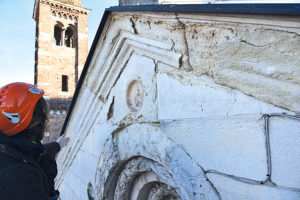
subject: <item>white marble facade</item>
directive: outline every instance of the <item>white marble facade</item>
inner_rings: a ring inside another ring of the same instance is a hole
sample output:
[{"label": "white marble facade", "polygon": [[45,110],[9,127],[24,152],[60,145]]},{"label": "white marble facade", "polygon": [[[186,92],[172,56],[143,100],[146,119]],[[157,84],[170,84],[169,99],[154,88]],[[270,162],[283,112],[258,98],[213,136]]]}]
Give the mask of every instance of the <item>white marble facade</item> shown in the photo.
[{"label": "white marble facade", "polygon": [[58,156],[59,174],[55,183],[61,192],[61,199],[88,199],[88,194],[99,200],[126,199],[157,199],[212,200],[216,199],[231,200],[285,200],[300,199],[300,120],[293,116],[300,114],[300,20],[296,17],[283,17],[234,15],[194,14],[139,12],[121,12],[111,12],[102,32],[71,115],[65,133],[72,141]]}]

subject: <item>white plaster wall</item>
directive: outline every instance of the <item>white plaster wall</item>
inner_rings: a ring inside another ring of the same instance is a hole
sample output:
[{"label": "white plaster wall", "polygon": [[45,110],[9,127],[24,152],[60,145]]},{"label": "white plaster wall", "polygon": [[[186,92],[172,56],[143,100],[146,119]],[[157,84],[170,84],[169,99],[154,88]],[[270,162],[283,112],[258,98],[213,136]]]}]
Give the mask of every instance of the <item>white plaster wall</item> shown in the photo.
[{"label": "white plaster wall", "polygon": [[[140,173],[134,164],[145,163],[143,167],[152,173],[148,180],[156,179],[171,188],[173,193],[184,199],[300,199],[299,147],[300,143],[300,121],[282,116],[272,116],[269,120],[269,135],[265,131],[266,121],[262,114],[285,113],[292,115],[299,113],[299,63],[300,24],[298,18],[265,17],[264,19],[254,16],[217,16],[194,14],[114,12],[109,18],[94,54],[87,74],[67,127],[66,136],[71,138],[70,145],[61,151],[58,157],[59,173],[56,183],[60,191],[62,199],[87,199],[87,184],[92,183],[96,199],[123,199],[125,193],[137,195],[139,191],[130,191],[130,176]],[[138,79],[142,83],[144,95],[141,109],[135,112],[131,111],[127,104],[126,94],[128,85],[133,79]],[[133,188],[142,188],[143,181]],[[147,177],[142,178],[146,184]]]}]

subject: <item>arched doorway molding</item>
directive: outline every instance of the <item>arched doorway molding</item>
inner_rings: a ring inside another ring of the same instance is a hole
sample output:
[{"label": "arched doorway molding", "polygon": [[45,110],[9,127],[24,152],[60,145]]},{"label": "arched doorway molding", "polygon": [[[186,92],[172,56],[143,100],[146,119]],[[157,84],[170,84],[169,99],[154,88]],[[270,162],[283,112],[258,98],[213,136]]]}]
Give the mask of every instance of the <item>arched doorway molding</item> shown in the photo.
[{"label": "arched doorway molding", "polygon": [[169,199],[219,199],[219,195],[206,176],[202,168],[193,161],[184,150],[171,141],[157,126],[146,124],[134,124],[129,126],[116,129],[109,137],[104,148],[106,150],[101,153],[97,169],[95,183],[95,191],[96,199],[106,199],[110,200],[117,199],[154,199],[158,196]]}]

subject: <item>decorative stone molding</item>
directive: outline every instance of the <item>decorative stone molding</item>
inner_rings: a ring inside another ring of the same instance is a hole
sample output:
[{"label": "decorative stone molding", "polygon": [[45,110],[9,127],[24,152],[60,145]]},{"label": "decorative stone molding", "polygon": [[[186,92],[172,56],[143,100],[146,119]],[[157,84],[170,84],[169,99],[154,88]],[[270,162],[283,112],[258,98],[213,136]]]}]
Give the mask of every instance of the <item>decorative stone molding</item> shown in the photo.
[{"label": "decorative stone molding", "polygon": [[[172,51],[172,43],[164,42],[143,37],[127,32],[121,31],[117,36],[115,44],[112,48],[112,52],[106,60],[105,66],[96,70],[95,73],[102,75],[96,79],[98,80],[88,80],[91,81],[96,81],[93,90],[97,91],[101,95],[100,99],[107,99],[111,89],[111,87],[115,82],[123,70],[132,54],[135,53],[156,59],[160,62],[165,63],[178,68],[182,54],[178,53]],[[107,78],[113,82],[103,82]]]},{"label": "decorative stone molding", "polygon": [[76,12],[86,14],[86,15],[90,13],[91,10],[89,9],[84,8],[68,4],[63,3],[58,1],[52,0],[35,0],[34,8],[33,13],[33,19],[36,20],[36,15],[38,3],[46,3],[52,6],[59,7],[61,9],[65,9],[66,12],[68,10],[69,12],[76,11]]},{"label": "decorative stone molding", "polygon": [[80,13],[76,10],[67,9],[55,6],[56,5],[52,5],[51,8],[51,12],[55,12],[57,15],[58,13],[67,14],[68,16],[72,16],[73,18],[77,17],[78,19],[79,14]]},{"label": "decorative stone molding", "polygon": [[[112,52],[106,60],[106,62],[104,66],[100,68],[94,68],[93,74],[97,74],[96,79],[91,78],[86,81],[92,82],[93,87],[92,89],[93,93],[87,94],[89,99],[78,118],[76,123],[81,127],[76,130],[77,136],[72,139],[77,142],[72,142],[73,146],[68,146],[70,154],[60,157],[60,162],[64,162],[66,167],[61,170],[67,170],[68,166],[70,166],[76,154],[79,150],[84,140],[88,133],[86,130],[90,130],[94,122],[83,116],[88,116],[94,118],[96,118],[105,107],[104,102],[107,102],[112,89],[118,80],[126,65],[133,55],[136,54],[154,58],[159,62],[164,63],[168,63],[175,67],[179,67],[181,55],[180,53],[176,53],[172,51],[172,43],[168,43],[147,38],[143,38],[132,33],[126,32],[120,32],[115,39],[115,42],[112,48]],[[62,181],[58,175],[58,183]],[[96,63],[98,58],[93,61]],[[63,176],[63,173],[59,175]]]},{"label": "decorative stone molding", "polygon": [[175,185],[172,179],[170,174],[160,165],[154,161],[145,158],[139,157],[141,158],[135,158],[129,161],[122,170],[120,174],[111,174],[112,177],[108,177],[108,179],[118,179],[115,186],[108,184],[104,186],[106,191],[112,190],[110,189],[115,187],[114,195],[114,199],[127,199],[129,198],[139,200],[154,199],[158,198],[163,199],[168,197],[168,199],[181,199],[177,194],[175,189],[170,185]]},{"label": "decorative stone molding", "polygon": [[[188,157],[182,149],[171,141],[156,127],[149,125],[145,125],[139,126],[133,125],[128,127],[118,128],[110,136],[105,144],[106,151],[101,153],[97,169],[95,183],[95,193],[96,199],[106,199],[110,200],[117,199],[123,199],[142,200],[146,199],[153,200],[160,197],[177,200],[182,199],[186,200],[199,199],[218,199],[218,193],[207,178],[204,172],[196,165],[192,159]],[[138,129],[139,134],[133,135]],[[159,142],[154,139],[160,138]],[[172,156],[168,155],[172,152]],[[140,153],[136,154],[137,150]]]}]

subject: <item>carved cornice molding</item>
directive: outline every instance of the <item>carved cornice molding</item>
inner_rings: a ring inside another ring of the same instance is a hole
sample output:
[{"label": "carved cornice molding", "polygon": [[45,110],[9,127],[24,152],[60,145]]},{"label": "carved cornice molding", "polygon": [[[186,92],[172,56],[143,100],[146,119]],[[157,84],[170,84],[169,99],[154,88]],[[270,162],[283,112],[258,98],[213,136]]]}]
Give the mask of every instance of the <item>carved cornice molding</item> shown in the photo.
[{"label": "carved cornice molding", "polygon": [[[62,171],[66,171],[70,166],[89,132],[95,120],[99,114],[105,107],[105,103],[109,97],[111,90],[117,81],[133,54],[143,55],[149,58],[153,58],[159,62],[169,64],[178,69],[182,54],[172,51],[172,43],[155,40],[124,31],[118,31],[115,42],[109,49],[105,49],[105,52],[95,52],[95,59],[90,65],[91,74],[97,74],[96,79],[94,77],[90,77],[86,82],[93,82],[94,88],[91,88],[90,94],[85,97],[85,108],[83,112],[81,112],[80,116],[89,116],[89,118],[84,118],[80,117],[76,120],[72,121],[72,123],[68,125],[66,131],[72,133],[74,126],[73,122],[76,121],[76,123],[82,125],[75,131],[79,134],[73,136],[74,140],[70,142],[74,145],[69,145],[68,149],[63,149],[70,152],[67,154],[62,153],[59,155],[58,162],[64,164]],[[102,59],[96,55],[108,53],[106,52],[110,52],[103,67],[100,68],[96,67],[97,59]],[[59,185],[62,181],[64,172],[58,175],[57,182]]]},{"label": "carved cornice molding", "polygon": [[107,99],[111,89],[112,84],[114,84],[114,81],[109,83],[108,82],[104,82],[106,79],[111,80],[116,80],[119,74],[123,70],[122,68],[126,65],[120,65],[121,63],[125,64],[130,58],[133,53],[136,53],[147,57],[152,58],[162,63],[167,64],[176,68],[179,68],[180,59],[183,55],[181,53],[173,52],[172,49],[172,43],[159,41],[144,37],[124,31],[120,31],[120,35],[113,48],[111,53],[107,59],[105,66],[106,67],[100,68],[101,72],[95,69],[100,76],[95,82],[95,86],[94,91],[100,94],[102,99]]},{"label": "carved cornice molding", "polygon": [[33,13],[33,19],[36,20],[36,16],[38,5],[38,3],[44,3],[48,4],[52,6],[57,6],[61,8],[72,10],[74,10],[80,13],[88,15],[89,14],[91,10],[89,9],[84,8],[72,5],[66,4],[53,0],[35,0],[34,8]]}]

